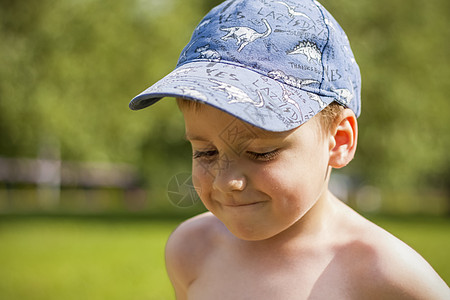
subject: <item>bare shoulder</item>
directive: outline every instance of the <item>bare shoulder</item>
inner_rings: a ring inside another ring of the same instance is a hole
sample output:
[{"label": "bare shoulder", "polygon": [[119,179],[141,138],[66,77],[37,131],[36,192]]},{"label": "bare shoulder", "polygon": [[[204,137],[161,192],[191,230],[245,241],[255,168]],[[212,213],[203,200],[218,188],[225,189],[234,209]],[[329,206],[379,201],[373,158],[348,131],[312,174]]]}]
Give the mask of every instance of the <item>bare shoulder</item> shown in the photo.
[{"label": "bare shoulder", "polygon": [[205,213],[187,220],[180,224],[172,233],[167,242],[165,250],[166,268],[170,279],[174,287],[178,299],[184,299],[187,289],[192,281],[194,281],[201,268],[203,262],[215,245],[219,236],[217,233],[221,230],[222,223],[214,216],[210,213]]},{"label": "bare shoulder", "polygon": [[351,217],[348,223],[353,229],[353,233],[348,235],[347,241],[343,247],[347,253],[348,262],[352,264],[351,270],[353,274],[352,278],[355,282],[355,292],[367,299],[450,299],[450,289],[424,258],[409,246],[383,229],[355,213]]}]

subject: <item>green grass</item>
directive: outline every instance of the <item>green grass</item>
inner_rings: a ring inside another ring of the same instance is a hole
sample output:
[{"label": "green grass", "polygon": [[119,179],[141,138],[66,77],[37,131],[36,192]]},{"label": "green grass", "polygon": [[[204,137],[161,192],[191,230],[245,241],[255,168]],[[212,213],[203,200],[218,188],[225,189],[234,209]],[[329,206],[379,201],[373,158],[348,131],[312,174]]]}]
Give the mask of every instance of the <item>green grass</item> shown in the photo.
[{"label": "green grass", "polygon": [[[165,273],[163,253],[165,241],[178,222],[174,221],[148,220],[61,218],[0,218],[0,299],[47,299],[155,299],[159,300],[174,299],[170,283]],[[373,220],[395,234],[412,246],[427,259],[446,281],[450,281],[450,262],[448,258],[450,251],[450,220],[414,219],[377,218]]]},{"label": "green grass", "polygon": [[28,220],[20,219],[0,223],[0,299],[130,299],[174,299],[171,287],[164,268],[164,245],[167,238],[176,225],[176,222],[150,221],[116,221],[34,219]]}]

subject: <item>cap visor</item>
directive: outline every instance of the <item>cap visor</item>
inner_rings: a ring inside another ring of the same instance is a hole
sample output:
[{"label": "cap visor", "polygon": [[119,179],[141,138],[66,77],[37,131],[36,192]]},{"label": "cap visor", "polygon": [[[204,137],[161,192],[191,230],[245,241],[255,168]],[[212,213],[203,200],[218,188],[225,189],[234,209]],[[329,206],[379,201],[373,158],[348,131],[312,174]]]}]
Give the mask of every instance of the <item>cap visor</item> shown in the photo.
[{"label": "cap visor", "polygon": [[202,61],[187,63],[179,67],[131,100],[129,107],[133,110],[139,110],[155,103],[164,97],[176,97],[203,102],[226,112],[254,126],[270,131],[281,132],[296,128],[311,118],[333,101],[335,97],[315,94],[313,86],[317,81],[304,79],[304,88],[295,87],[281,82],[275,79],[241,66],[222,62]]}]

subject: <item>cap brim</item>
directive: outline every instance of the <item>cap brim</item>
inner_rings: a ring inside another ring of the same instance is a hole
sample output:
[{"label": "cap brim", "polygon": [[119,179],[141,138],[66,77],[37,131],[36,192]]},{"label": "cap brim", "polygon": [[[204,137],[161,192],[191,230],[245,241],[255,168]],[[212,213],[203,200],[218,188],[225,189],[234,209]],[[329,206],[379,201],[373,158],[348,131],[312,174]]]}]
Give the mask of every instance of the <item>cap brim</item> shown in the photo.
[{"label": "cap brim", "polygon": [[162,79],[131,100],[129,107],[133,110],[142,109],[155,103],[164,97],[176,97],[203,102],[226,112],[252,125],[268,131],[281,132],[296,128],[311,118],[334,100],[334,96],[324,96],[313,93],[312,86],[318,81],[310,80],[304,80],[305,89],[297,87],[301,82],[295,87],[281,82],[277,80],[244,67],[223,62],[203,61],[195,61],[180,66]]}]

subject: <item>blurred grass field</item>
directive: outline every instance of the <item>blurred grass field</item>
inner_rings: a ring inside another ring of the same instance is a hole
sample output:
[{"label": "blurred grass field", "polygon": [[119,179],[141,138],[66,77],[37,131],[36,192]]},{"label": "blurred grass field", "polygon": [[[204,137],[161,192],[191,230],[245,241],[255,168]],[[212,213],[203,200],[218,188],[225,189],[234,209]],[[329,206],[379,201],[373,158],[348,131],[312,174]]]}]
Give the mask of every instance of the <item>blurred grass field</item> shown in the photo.
[{"label": "blurred grass field", "polygon": [[171,221],[144,221],[96,219],[61,219],[33,218],[27,219],[19,218],[0,222],[0,299],[69,299],[173,299],[171,287],[164,268],[164,247],[165,241],[178,222]]},{"label": "blurred grass field", "polygon": [[[163,252],[166,239],[179,222],[167,220],[120,218],[102,218],[0,217],[0,299],[47,299],[156,299],[161,300],[174,298],[170,284],[165,272]],[[446,281],[450,282],[450,219],[376,217],[372,220],[402,239],[422,254]]]}]

